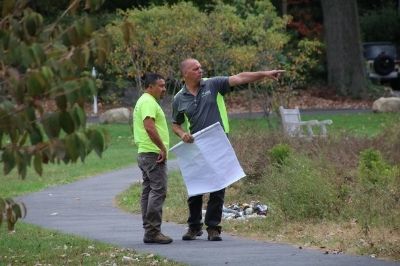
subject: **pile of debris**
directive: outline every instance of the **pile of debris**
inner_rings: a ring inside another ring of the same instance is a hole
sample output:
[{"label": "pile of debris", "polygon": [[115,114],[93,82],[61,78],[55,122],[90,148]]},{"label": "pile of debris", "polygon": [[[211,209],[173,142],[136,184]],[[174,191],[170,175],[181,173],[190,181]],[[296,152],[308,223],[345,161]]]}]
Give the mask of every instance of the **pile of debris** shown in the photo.
[{"label": "pile of debris", "polygon": [[223,206],[223,219],[229,220],[232,219],[243,220],[245,219],[258,217],[259,218],[264,218],[267,214],[268,210],[268,206],[260,203],[261,202],[252,202],[249,204],[245,203],[241,204],[234,204],[230,205],[227,207]]}]

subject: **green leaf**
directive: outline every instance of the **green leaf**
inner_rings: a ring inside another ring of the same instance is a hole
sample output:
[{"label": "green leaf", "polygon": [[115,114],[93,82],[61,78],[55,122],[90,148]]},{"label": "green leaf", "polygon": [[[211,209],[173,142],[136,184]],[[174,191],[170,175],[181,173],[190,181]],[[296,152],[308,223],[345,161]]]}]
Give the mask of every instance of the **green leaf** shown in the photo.
[{"label": "green leaf", "polygon": [[85,128],[86,124],[86,115],[84,111],[79,105],[75,104],[72,110],[72,116],[78,128],[79,127]]},{"label": "green leaf", "polygon": [[80,84],[75,80],[71,80],[73,81],[69,81],[63,84],[63,88],[66,96],[69,103],[72,104],[76,103],[79,97],[78,89],[80,88]]},{"label": "green leaf", "polygon": [[82,25],[84,33],[86,36],[90,36],[93,32],[95,30],[93,20],[88,17],[85,17]]},{"label": "green leaf", "polygon": [[24,43],[20,43],[17,47],[13,48],[17,51],[18,51],[18,54],[14,55],[15,58],[20,58],[20,60],[23,66],[27,68],[33,65],[34,59],[32,56],[31,49]]},{"label": "green leaf", "polygon": [[105,147],[105,140],[103,134],[98,130],[93,130],[90,135],[90,144],[91,148],[95,150],[96,154],[100,157],[102,156],[102,152],[104,151]]},{"label": "green leaf", "polygon": [[[36,66],[40,66],[42,63],[46,61],[46,55],[41,45],[37,43],[33,43],[29,48],[31,56],[34,61],[36,65]],[[45,76],[46,79],[50,77]],[[47,68],[49,67],[44,67]]]},{"label": "green leaf", "polygon": [[68,104],[68,100],[66,96],[63,88],[58,88],[56,91],[56,95],[55,99],[57,107],[62,111],[66,111]]},{"label": "green leaf", "polygon": [[87,150],[88,145],[88,141],[85,135],[86,134],[80,133],[82,132],[77,132],[76,135],[77,136],[76,140],[78,144],[79,149],[79,153],[81,161],[84,162],[86,156],[88,152],[88,148]]},{"label": "green leaf", "polygon": [[37,153],[34,158],[33,162],[34,164],[34,168],[36,172],[39,176],[42,176],[43,170],[42,163],[42,159],[43,161],[41,154],[39,153]]},{"label": "green leaf", "polygon": [[60,114],[58,113],[45,113],[42,121],[43,127],[47,136],[51,139],[53,138],[57,138],[59,136],[61,128],[60,125]]},{"label": "green leaf", "polygon": [[82,80],[81,90],[83,95],[88,98],[92,98],[92,96],[97,94],[97,90],[96,85],[94,80],[90,78],[87,78]]},{"label": "green leaf", "polygon": [[24,24],[24,29],[26,33],[30,36],[35,36],[35,35],[37,31],[38,26],[36,23],[36,19],[34,14],[32,13],[28,15],[25,15]]},{"label": "green leaf", "polygon": [[70,134],[72,135],[68,135],[65,140],[66,142],[66,148],[68,156],[72,162],[76,162],[79,156],[79,144],[77,141],[77,136],[74,134]]},{"label": "green leaf", "polygon": [[59,121],[62,129],[68,134],[70,134],[74,132],[75,130],[75,125],[71,115],[69,112],[68,112],[65,111],[60,113]]},{"label": "green leaf", "polygon": [[20,81],[15,87],[16,87],[15,95],[17,103],[19,104],[23,104],[25,99],[26,91],[25,83]]},{"label": "green leaf", "polygon": [[40,130],[36,124],[37,123],[34,123],[29,131],[31,133],[29,134],[30,140],[32,145],[35,145],[42,142],[43,140],[42,132]]},{"label": "green leaf", "polygon": [[39,96],[43,96],[43,94],[46,88],[47,84],[46,80],[44,78],[40,72],[36,71],[32,71],[29,75],[27,81],[28,93],[33,97]]},{"label": "green leaf", "polygon": [[22,154],[22,153],[18,151],[16,154],[15,159],[16,157],[16,163],[19,176],[23,179],[25,179],[27,172],[27,166],[29,162],[30,164],[30,159],[31,157],[27,154]]},{"label": "green leaf", "polygon": [[22,136],[22,137],[19,142],[18,145],[18,146],[22,146],[25,145],[27,139],[29,134],[28,133],[27,131],[23,131]]},{"label": "green leaf", "polygon": [[74,53],[72,57],[72,61],[81,69],[83,69],[87,66],[90,56],[90,51],[87,45],[84,45],[74,50]]},{"label": "green leaf", "polygon": [[13,151],[9,149],[5,149],[3,152],[2,157],[3,165],[3,169],[4,175],[6,175],[11,172],[11,170],[15,167],[16,163],[15,158]]}]

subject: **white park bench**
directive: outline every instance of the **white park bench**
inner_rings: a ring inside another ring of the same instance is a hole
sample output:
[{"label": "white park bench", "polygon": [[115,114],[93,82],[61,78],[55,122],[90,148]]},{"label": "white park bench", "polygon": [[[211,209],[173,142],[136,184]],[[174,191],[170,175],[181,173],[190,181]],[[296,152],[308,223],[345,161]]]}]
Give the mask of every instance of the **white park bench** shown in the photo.
[{"label": "white park bench", "polygon": [[[302,121],[301,119],[300,112],[298,108],[292,109],[286,109],[281,106],[279,108],[283,129],[285,134],[291,137],[302,137],[311,138],[315,136],[327,136],[327,130],[326,125],[332,124],[332,120],[325,120],[321,121],[315,120]],[[317,134],[315,134],[313,128],[318,127]]]}]

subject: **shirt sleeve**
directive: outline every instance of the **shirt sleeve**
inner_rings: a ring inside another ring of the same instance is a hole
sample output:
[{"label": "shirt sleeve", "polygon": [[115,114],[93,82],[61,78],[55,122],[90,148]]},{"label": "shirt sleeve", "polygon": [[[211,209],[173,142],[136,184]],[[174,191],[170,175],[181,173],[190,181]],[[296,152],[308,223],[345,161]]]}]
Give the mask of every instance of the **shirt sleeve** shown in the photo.
[{"label": "shirt sleeve", "polygon": [[179,97],[176,96],[173,101],[172,106],[172,123],[178,124],[179,125],[183,124],[185,120],[183,112],[179,112]]},{"label": "shirt sleeve", "polygon": [[219,77],[214,77],[206,81],[212,82],[212,88],[216,88],[219,93],[223,95],[224,95],[232,90],[231,89],[229,85],[229,78],[225,76],[217,76]]},{"label": "shirt sleeve", "polygon": [[147,101],[141,105],[141,120],[144,121],[146,117],[150,117],[151,118],[156,119],[157,110],[153,104],[151,102]]}]

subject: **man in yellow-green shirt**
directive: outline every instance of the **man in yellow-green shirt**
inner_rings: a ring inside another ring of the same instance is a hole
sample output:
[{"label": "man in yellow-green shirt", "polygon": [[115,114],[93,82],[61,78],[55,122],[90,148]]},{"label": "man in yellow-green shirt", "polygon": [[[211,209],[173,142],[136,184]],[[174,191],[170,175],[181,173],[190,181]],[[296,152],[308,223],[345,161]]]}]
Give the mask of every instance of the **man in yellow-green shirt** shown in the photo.
[{"label": "man in yellow-green shirt", "polygon": [[172,242],[171,238],[161,233],[162,213],[162,208],[166,197],[167,187],[167,168],[166,166],[169,143],[169,134],[165,115],[158,102],[165,94],[166,90],[164,78],[160,75],[155,73],[149,73],[144,76],[145,93],[138,99],[133,112],[133,122],[134,138],[135,142],[138,147],[138,165],[142,172],[143,176],[141,203],[141,208],[144,232],[143,243],[152,243],[167,244]]}]

